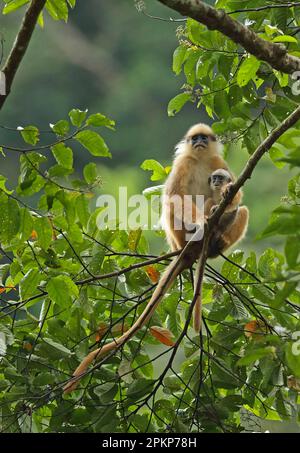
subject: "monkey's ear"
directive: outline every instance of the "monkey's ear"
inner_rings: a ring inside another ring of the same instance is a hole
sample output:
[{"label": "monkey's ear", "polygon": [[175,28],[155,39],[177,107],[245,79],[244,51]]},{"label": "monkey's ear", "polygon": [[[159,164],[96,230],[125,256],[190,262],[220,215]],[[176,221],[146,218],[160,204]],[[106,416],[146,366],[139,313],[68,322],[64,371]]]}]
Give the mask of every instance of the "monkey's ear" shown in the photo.
[{"label": "monkey's ear", "polygon": [[211,182],[211,177],[209,175],[208,182],[209,186]]}]

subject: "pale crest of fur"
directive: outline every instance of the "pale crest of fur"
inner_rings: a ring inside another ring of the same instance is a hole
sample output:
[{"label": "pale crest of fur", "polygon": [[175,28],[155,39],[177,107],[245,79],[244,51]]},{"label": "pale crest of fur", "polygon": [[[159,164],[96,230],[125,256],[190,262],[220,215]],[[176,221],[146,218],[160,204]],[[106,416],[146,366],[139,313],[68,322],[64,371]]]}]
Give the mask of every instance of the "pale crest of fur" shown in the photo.
[{"label": "pale crest of fur", "polygon": [[181,140],[175,147],[175,156],[177,156],[181,154],[185,151],[186,147],[186,143],[185,140]]}]

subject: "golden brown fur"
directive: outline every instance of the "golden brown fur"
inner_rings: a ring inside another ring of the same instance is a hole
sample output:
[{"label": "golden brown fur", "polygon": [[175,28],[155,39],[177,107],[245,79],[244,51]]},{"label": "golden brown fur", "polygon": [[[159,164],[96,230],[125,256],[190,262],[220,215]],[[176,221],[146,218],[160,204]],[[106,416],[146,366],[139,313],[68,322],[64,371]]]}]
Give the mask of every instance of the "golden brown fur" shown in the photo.
[{"label": "golden brown fur", "polygon": [[[215,137],[210,127],[204,124],[198,124],[190,128],[183,140],[178,146],[175,157],[172,169],[165,186],[163,213],[162,220],[168,242],[172,250],[177,250],[183,248],[187,241],[185,236],[189,233],[184,224],[184,220],[192,218],[193,222],[203,227],[204,219],[203,213],[199,212],[195,203],[191,205],[192,213],[187,207],[183,213],[177,211],[171,200],[175,194],[183,199],[184,195],[204,195],[204,201],[212,196],[212,191],[208,183],[208,179],[213,171],[222,168],[228,170],[227,165],[219,154],[219,144],[215,141],[209,140],[208,146],[204,148],[195,148],[191,142],[191,138],[197,134],[205,134],[210,137]],[[183,215],[182,229],[174,229],[175,218],[179,218]]]},{"label": "golden brown fur", "polygon": [[[242,200],[243,194],[240,189],[231,202],[226,208],[225,213],[237,211],[233,222],[228,225],[227,229],[220,235],[223,242],[222,249],[219,251],[224,251],[228,248],[242,239],[245,235],[247,230],[249,214],[248,208],[245,206],[240,207]],[[208,217],[221,201],[224,197],[233,181],[232,175],[227,171],[223,169],[219,169],[213,172],[208,181],[212,192],[212,197],[206,200],[204,209],[206,217]],[[213,182],[213,176],[216,176],[223,179],[219,179],[218,184]]]}]

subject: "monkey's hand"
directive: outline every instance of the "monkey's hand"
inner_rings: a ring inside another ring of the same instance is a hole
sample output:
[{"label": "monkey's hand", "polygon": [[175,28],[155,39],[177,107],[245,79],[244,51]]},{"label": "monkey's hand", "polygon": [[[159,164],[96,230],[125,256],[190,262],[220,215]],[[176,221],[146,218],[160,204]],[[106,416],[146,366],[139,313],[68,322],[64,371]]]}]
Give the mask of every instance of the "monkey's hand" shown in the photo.
[{"label": "monkey's hand", "polygon": [[[239,190],[235,195],[233,199],[230,203],[226,209],[227,210],[232,210],[238,208],[241,203],[243,195],[241,190]],[[233,183],[228,183],[224,188],[221,193],[223,199],[229,194],[233,185]]]},{"label": "monkey's hand", "polygon": [[222,197],[225,198],[228,194],[230,192],[231,188],[233,185],[233,183],[231,182],[227,184],[226,185],[222,190],[221,193],[222,193]]},{"label": "monkey's hand", "polygon": [[215,205],[211,207],[210,212],[210,216],[212,216],[219,206],[220,205]]}]

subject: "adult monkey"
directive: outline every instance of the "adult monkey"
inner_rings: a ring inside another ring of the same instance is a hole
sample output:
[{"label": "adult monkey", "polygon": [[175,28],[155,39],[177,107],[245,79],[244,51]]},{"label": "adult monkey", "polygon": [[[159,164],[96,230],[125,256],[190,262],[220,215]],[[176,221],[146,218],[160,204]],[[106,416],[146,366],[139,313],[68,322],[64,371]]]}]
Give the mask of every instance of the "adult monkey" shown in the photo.
[{"label": "adult monkey", "polygon": [[[208,181],[212,173],[218,169],[223,169],[228,171],[234,181],[225,161],[219,156],[219,145],[211,128],[203,123],[191,127],[177,148],[173,167],[165,186],[163,210],[163,222],[168,242],[173,250],[179,250],[185,247],[179,258],[175,258],[163,274],[150,300],[142,313],[130,329],[120,337],[88,354],[74,372],[73,377],[64,387],[64,392],[68,393],[74,390],[82,376],[93,361],[100,358],[109,353],[118,349],[149,321],[164,295],[181,272],[192,265],[201,252],[201,241],[195,242],[192,247],[187,243],[195,225],[203,226],[205,221],[204,208],[200,209],[193,201],[184,210],[184,203],[178,205],[172,201],[174,197],[183,200],[185,195],[193,196],[203,195],[205,201],[213,197],[213,191]],[[238,209],[229,213],[224,213],[219,222],[219,226],[210,243],[208,257],[215,257],[239,239],[232,235],[232,244],[224,243],[222,234],[230,225],[234,226]],[[201,293],[195,305],[195,320],[199,318],[199,323],[193,327],[199,332],[201,325]],[[183,211],[179,208],[183,205]],[[185,253],[187,249],[189,254]]]},{"label": "adult monkey", "polygon": [[[201,123],[191,127],[184,138],[177,147],[172,169],[165,186],[163,214],[163,223],[169,245],[173,251],[182,249],[188,241],[196,225],[200,227],[198,239],[200,239],[204,223],[209,214],[207,207],[212,200],[216,200],[216,188],[211,183],[211,177],[217,170],[226,172],[231,184],[235,179],[229,170],[226,163],[219,154],[220,146],[211,128]],[[212,258],[217,256],[242,238],[247,228],[248,220],[248,210],[244,207],[239,209],[238,205],[243,193],[239,191],[235,198],[234,209],[227,209],[219,221],[218,229],[209,244],[208,257]],[[201,288],[200,294],[196,302],[194,310],[194,328],[196,332],[200,332],[201,326]],[[204,198],[204,206],[197,203],[197,198],[201,194]],[[225,235],[225,230],[230,233]]]}]

